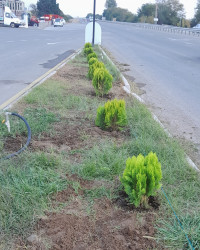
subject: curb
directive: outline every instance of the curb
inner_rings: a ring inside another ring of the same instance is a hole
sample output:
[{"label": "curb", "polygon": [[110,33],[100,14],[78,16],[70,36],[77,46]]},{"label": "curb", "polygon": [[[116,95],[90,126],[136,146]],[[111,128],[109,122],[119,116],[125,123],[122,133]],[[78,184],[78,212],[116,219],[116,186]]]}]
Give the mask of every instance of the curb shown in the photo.
[{"label": "curb", "polygon": [[30,92],[32,88],[37,87],[35,86],[39,85],[52,76],[69,61],[71,60],[77,55],[81,52],[81,49],[79,49],[71,55],[62,61],[47,72],[35,80],[25,88],[23,89],[15,95],[8,100],[2,104],[0,106],[0,110],[5,110],[12,106],[15,103],[19,100],[25,95],[29,92]]},{"label": "curb", "polygon": [[[123,89],[124,89],[126,93],[130,94],[135,97],[138,101],[144,104],[145,104],[145,102],[141,97],[134,93],[130,91],[130,86],[127,80],[124,76],[119,70],[113,62],[102,48],[103,47],[99,46],[103,54],[117,69],[120,74],[120,76],[124,84]],[[192,160],[187,154],[185,154],[186,158],[187,161],[190,166],[198,172],[200,173],[200,170]],[[164,126],[155,114],[151,112],[152,115],[154,120],[159,123],[159,124],[165,131],[168,135],[169,137],[173,137],[172,136],[169,132]]]}]

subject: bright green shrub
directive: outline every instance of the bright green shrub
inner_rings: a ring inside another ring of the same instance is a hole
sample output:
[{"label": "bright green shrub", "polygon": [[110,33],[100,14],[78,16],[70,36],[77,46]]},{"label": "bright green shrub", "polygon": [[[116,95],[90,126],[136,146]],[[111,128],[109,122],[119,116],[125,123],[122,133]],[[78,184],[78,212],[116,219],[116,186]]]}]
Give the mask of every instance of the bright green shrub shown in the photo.
[{"label": "bright green shrub", "polygon": [[95,52],[88,54],[87,59],[88,63],[90,59],[93,58],[97,58],[97,56]]},{"label": "bright green shrub", "polygon": [[116,130],[119,129],[127,124],[127,119],[125,105],[125,101],[123,100],[119,100],[115,99],[111,101],[109,101],[102,107],[101,105],[97,110],[97,116],[95,122],[95,124],[103,129],[108,128],[106,129],[111,128],[112,130]]},{"label": "bright green shrub", "polygon": [[84,54],[87,56],[89,54],[93,53],[94,52],[92,47],[87,48],[87,46],[84,50]]},{"label": "bright green shrub", "polygon": [[90,66],[98,61],[98,59],[93,57],[88,61],[89,66]]},{"label": "bright green shrub", "polygon": [[104,68],[105,70],[105,66],[103,62],[98,61],[89,66],[88,76],[91,81],[93,79],[94,71],[98,68]]},{"label": "bright green shrub", "polygon": [[[95,89],[96,95],[100,96],[104,96],[102,95],[107,94],[112,87],[112,83],[113,79],[112,75],[106,69],[101,67],[102,68],[95,68],[93,75],[93,78],[92,83]],[[96,65],[96,63],[91,66]]]},{"label": "bright green shrub", "polygon": [[160,182],[162,178],[161,164],[159,162],[157,157],[155,153],[150,152],[146,157],[142,156],[141,154],[137,157],[133,156],[132,158],[128,158],[126,162],[126,167],[122,177],[119,178],[124,187],[124,189],[127,194],[129,198],[129,202],[137,207],[140,205],[146,207],[148,202],[148,196],[155,196],[157,190],[159,190],[161,186]]},{"label": "bright green shrub", "polygon": [[92,44],[88,42],[89,43],[85,43],[84,48],[88,48],[92,47]]}]

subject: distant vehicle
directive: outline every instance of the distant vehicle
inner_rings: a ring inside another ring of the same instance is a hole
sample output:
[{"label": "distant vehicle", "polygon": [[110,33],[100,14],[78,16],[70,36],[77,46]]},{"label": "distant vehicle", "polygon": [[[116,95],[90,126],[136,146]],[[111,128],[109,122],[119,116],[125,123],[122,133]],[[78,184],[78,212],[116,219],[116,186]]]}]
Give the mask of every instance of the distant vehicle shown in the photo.
[{"label": "distant vehicle", "polygon": [[93,22],[93,16],[90,16],[89,19],[90,22]]},{"label": "distant vehicle", "polygon": [[38,21],[37,17],[28,15],[28,25],[31,26],[38,27],[39,25],[39,19]]},{"label": "distant vehicle", "polygon": [[[30,13],[26,14],[28,15],[28,26],[32,26],[37,27],[39,26],[39,21],[36,16],[31,16],[31,14]],[[21,17],[23,21],[24,17],[25,13],[24,12],[21,16]]]},{"label": "distant vehicle", "polygon": [[192,28],[196,29],[200,29],[200,24],[197,24],[197,25]]},{"label": "distant vehicle", "polygon": [[3,5],[1,1],[0,4],[0,24],[2,25],[9,26],[13,28],[15,27],[17,28],[22,24],[19,18],[18,19],[12,11],[11,11],[9,7]]},{"label": "distant vehicle", "polygon": [[56,18],[54,22],[54,27],[63,27],[63,23],[62,19],[58,18]]}]

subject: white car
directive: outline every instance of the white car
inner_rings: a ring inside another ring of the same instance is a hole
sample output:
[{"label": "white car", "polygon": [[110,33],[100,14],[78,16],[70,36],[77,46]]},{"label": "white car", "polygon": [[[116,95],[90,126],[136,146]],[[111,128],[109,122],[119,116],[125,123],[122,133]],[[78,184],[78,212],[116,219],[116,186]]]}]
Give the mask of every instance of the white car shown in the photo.
[{"label": "white car", "polygon": [[60,18],[56,18],[58,19],[55,19],[54,23],[54,27],[63,27],[63,22]]}]

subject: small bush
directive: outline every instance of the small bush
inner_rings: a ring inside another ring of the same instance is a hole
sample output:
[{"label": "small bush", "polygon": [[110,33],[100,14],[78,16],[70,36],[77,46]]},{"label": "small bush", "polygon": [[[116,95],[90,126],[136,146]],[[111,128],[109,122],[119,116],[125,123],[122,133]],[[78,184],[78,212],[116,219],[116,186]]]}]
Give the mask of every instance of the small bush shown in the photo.
[{"label": "small bush", "polygon": [[119,129],[127,124],[126,112],[125,105],[125,101],[123,100],[119,100],[115,99],[111,101],[109,101],[103,106],[105,107],[100,106],[97,110],[97,117],[95,123],[95,124],[103,129],[108,128],[112,128],[110,129],[115,130]]},{"label": "small bush", "polygon": [[98,62],[98,59],[93,57],[88,61],[89,66],[93,65],[94,63]]},{"label": "small bush", "polygon": [[150,152],[145,158],[141,153],[138,157],[133,156],[132,158],[128,158],[126,162],[126,167],[122,177],[119,178],[124,187],[124,189],[128,196],[129,202],[137,207],[140,205],[146,207],[148,203],[148,196],[155,196],[157,190],[159,190],[161,186],[160,181],[162,179],[162,175],[161,166],[155,153]]},{"label": "small bush", "polygon": [[88,54],[87,59],[88,63],[90,59],[93,58],[97,58],[97,56],[95,52]]},{"label": "small bush", "polygon": [[[107,94],[112,87],[112,83],[113,79],[112,75],[104,68],[100,67],[102,68],[95,68],[93,75],[93,78],[92,83],[95,89],[96,95],[100,96],[104,96],[102,95]],[[96,64],[97,63],[93,64],[95,66]]]},{"label": "small bush", "polygon": [[88,42],[89,43],[85,43],[84,48],[91,48],[92,46],[92,44]]},{"label": "small bush", "polygon": [[89,70],[88,75],[89,79],[92,80],[94,75],[94,71],[98,68],[104,68],[105,70],[105,66],[102,62],[98,61],[89,66]]},{"label": "small bush", "polygon": [[92,47],[88,47],[90,48],[86,48],[84,49],[84,53],[87,57],[87,55],[94,52]]}]

